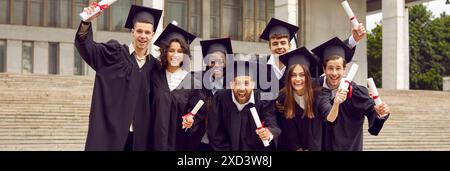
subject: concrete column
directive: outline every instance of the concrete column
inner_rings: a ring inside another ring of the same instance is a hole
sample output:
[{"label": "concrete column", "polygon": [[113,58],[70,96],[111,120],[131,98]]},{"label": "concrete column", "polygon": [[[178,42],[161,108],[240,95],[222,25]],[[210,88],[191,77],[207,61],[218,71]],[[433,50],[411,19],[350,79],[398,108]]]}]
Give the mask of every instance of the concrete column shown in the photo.
[{"label": "concrete column", "polygon": [[[151,51],[151,53],[154,57],[158,57],[159,56],[159,52],[158,51],[157,46],[153,46],[153,44],[157,39],[162,32],[163,28],[164,14],[165,11],[163,11],[163,15],[162,15],[157,29],[152,41],[152,46],[150,47]],[[164,8],[165,0],[143,0],[143,6],[145,6],[157,9],[164,10]]]},{"label": "concrete column", "polygon": [[298,25],[298,19],[297,21],[298,13],[298,0],[276,0],[275,3],[275,18],[285,21],[294,25]]},{"label": "concrete column", "polygon": [[22,58],[22,41],[20,40],[7,40],[7,45],[6,52],[7,50],[6,57],[6,72],[13,73],[21,73],[22,63],[21,64]]},{"label": "concrete column", "polygon": [[[294,25],[298,25],[298,15],[299,17],[298,8],[298,0],[276,0],[275,2],[274,0],[275,6],[275,12],[274,17],[281,20],[289,23]],[[297,46],[295,41],[293,38],[292,42],[291,42],[294,48]]]},{"label": "concrete column", "polygon": [[59,46],[60,52],[59,50],[60,61],[59,59],[60,73],[62,75],[74,75],[74,47],[73,43],[60,43],[60,48]]},{"label": "concrete column", "polygon": [[[211,13],[210,4],[210,0],[203,0],[202,3],[202,34],[201,34],[203,39],[209,39],[210,37],[210,17]],[[211,9],[214,10],[219,10],[217,9]]]},{"label": "concrete column", "polygon": [[409,34],[408,30],[410,29],[404,27],[408,23],[405,11],[405,4],[404,0],[382,0],[383,26],[383,40],[382,65],[382,75],[383,89],[388,90],[409,90],[409,52],[409,48],[409,44],[407,41]]},{"label": "concrete column", "polygon": [[36,74],[48,74],[49,72],[49,46],[48,42],[34,42],[34,62],[33,66],[34,70],[33,72]]},{"label": "concrete column", "polygon": [[443,91],[450,91],[450,77],[443,77]]},{"label": "concrete column", "polygon": [[[304,6],[301,19],[300,23],[304,24],[304,36],[303,40],[305,45],[308,49],[312,49],[318,46],[324,42],[336,36],[343,40],[348,39],[351,35],[351,24],[341,4],[341,1],[317,0],[303,0],[301,5]],[[353,81],[361,85],[366,85],[367,73],[367,38],[363,38],[356,47],[356,51],[352,62],[357,63],[359,67],[358,71]],[[364,23],[366,22],[366,0],[348,0],[349,3],[358,19],[359,22]]]}]

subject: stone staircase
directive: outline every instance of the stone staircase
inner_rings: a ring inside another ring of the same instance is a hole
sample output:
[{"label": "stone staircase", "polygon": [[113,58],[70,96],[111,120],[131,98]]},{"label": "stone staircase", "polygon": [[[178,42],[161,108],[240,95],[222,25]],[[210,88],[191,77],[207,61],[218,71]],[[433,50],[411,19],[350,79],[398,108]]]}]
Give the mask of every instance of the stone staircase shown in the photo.
[{"label": "stone staircase", "polygon": [[57,151],[64,150],[70,151],[83,150],[87,132],[89,110],[93,84],[93,79],[89,77],[66,76],[30,75],[8,74],[0,74],[0,151],[8,150],[17,151],[46,151],[53,150]]},{"label": "stone staircase", "polygon": [[[76,151],[83,150],[87,132],[89,109],[92,93],[93,77],[67,76],[28,75],[0,73],[0,151]],[[367,125],[364,129],[364,150],[368,151],[391,150],[418,150],[422,151],[437,150],[450,150],[450,92],[426,91],[380,91],[381,98],[390,106],[392,114],[382,130],[378,136],[370,136],[367,132]]]},{"label": "stone staircase", "polygon": [[380,151],[378,150],[401,151],[405,150],[412,151],[450,151],[450,92],[434,91],[411,90],[409,91],[380,91],[380,96],[384,102],[390,106],[391,111],[391,115],[378,136],[371,136],[367,131],[367,119],[364,128],[365,133],[363,146],[365,151]]}]

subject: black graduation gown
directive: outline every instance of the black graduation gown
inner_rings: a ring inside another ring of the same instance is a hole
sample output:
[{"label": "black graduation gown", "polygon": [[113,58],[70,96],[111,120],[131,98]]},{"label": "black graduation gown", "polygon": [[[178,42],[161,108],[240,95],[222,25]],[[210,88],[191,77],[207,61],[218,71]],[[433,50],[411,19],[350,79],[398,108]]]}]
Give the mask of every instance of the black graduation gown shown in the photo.
[{"label": "black graduation gown", "polygon": [[[280,151],[295,151],[301,148],[301,149],[311,151],[322,151],[322,142],[323,116],[319,115],[315,111],[315,117],[311,119],[304,116],[304,111],[301,107],[296,104],[295,107],[295,116],[291,119],[287,119],[283,114],[276,110],[278,124],[281,129],[281,133],[278,139],[278,144],[277,149]],[[284,104],[285,97],[285,93],[280,93],[279,99],[277,99],[280,103]]]},{"label": "black graduation gown", "polygon": [[75,40],[75,45],[84,61],[96,71],[94,87],[89,118],[89,126],[85,150],[106,151],[119,151],[124,150],[124,146],[129,132],[129,128],[132,122],[134,126],[133,150],[149,150],[150,113],[149,98],[152,93],[149,88],[150,82],[149,73],[155,68],[159,67],[158,61],[149,54],[145,65],[140,69],[134,56],[129,54],[129,50],[127,45],[121,45],[115,40],[111,40],[106,43],[97,43],[93,41],[93,35],[91,25],[87,37],[84,41],[79,37],[77,32]]},{"label": "black graduation gown", "polygon": [[[189,141],[188,150],[193,151],[198,150],[202,139],[206,132],[207,125],[208,115],[212,113],[214,95],[211,89],[207,87],[206,83],[203,83],[201,89],[202,90],[198,90],[194,97],[192,97],[189,103],[189,110],[191,111],[195,106],[199,100],[203,100],[205,103],[199,111],[194,118],[194,123],[190,130],[191,135]],[[194,77],[193,77],[195,81],[201,81],[205,77],[206,71],[200,71],[194,73]],[[226,78],[225,74],[223,80],[224,80],[222,89],[216,91],[222,91],[226,89]]]},{"label": "black graduation gown", "polygon": [[[153,106],[151,110],[152,117],[151,122],[153,123],[152,132],[152,137],[153,137],[151,145],[153,150],[158,151],[182,151],[189,150],[190,132],[182,129],[182,116],[190,112],[189,106],[195,106],[194,101],[191,97],[195,97],[199,90],[194,89],[194,83],[192,80],[192,73],[188,73],[178,87],[171,92],[169,88],[166,75],[166,69],[162,68],[161,69],[152,73],[152,90],[154,93],[151,99],[151,106]],[[199,82],[195,83],[195,84],[199,84]]]},{"label": "black graduation gown", "polygon": [[213,103],[214,105],[212,114],[209,115],[208,124],[208,128],[207,130],[211,146],[214,151],[259,151],[272,150],[273,145],[268,148],[265,148],[262,141],[256,133],[257,128],[250,111],[250,108],[254,106],[258,112],[261,121],[264,122],[264,126],[268,128],[274,136],[274,140],[270,141],[272,145],[281,131],[276,122],[276,117],[273,110],[275,110],[273,101],[264,101],[260,100],[260,91],[254,90],[255,104],[250,104],[245,106],[242,111],[239,111],[232,99],[232,90],[224,90],[216,93]]},{"label": "black graduation gown", "polygon": [[[324,146],[325,150],[340,151],[363,151],[363,129],[364,117],[367,117],[369,124],[368,132],[372,135],[378,135],[383,126],[383,125],[387,118],[379,118],[374,108],[375,104],[372,98],[370,98],[367,88],[357,85],[353,81],[351,85],[353,89],[352,92],[352,97],[347,97],[346,101],[340,104],[338,117],[336,119],[333,123],[328,122]],[[332,107],[333,102],[331,90],[323,88],[318,97],[318,109],[321,114],[325,116],[328,114]]]}]

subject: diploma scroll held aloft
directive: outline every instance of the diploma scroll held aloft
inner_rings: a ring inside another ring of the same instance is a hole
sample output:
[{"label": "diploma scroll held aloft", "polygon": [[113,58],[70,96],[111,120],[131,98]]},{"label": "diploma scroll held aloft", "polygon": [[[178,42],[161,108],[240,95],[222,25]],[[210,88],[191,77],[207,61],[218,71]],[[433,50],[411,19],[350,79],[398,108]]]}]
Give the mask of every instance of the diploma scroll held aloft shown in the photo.
[{"label": "diploma scroll held aloft", "polygon": [[85,12],[80,13],[80,18],[81,16],[82,21],[86,21],[87,20],[98,13],[104,10],[117,1],[118,0],[102,0],[98,3],[93,3],[95,6],[95,11],[89,15]]},{"label": "diploma scroll held aloft", "polygon": [[[202,106],[203,106],[204,102],[203,100],[199,100],[192,111],[191,112],[187,114],[182,117],[183,119],[183,120],[189,116],[195,116]],[[187,131],[187,129],[185,129],[184,125],[182,128],[186,130],[184,131]]]},{"label": "diploma scroll held aloft", "polygon": [[359,23],[355,15],[350,7],[349,3],[347,1],[343,1],[341,4],[343,7],[346,13],[351,21],[353,28],[354,28],[358,27]]},{"label": "diploma scroll held aloft", "polygon": [[381,97],[380,99],[379,94],[375,84],[373,78],[369,78],[367,79],[368,85],[368,87],[371,93],[371,95],[374,100],[376,105],[378,105],[382,104]]},{"label": "diploma scroll held aloft", "polygon": [[339,87],[338,90],[342,89],[343,90],[347,90],[350,85],[351,82],[356,74],[357,71],[359,67],[356,63],[353,63],[353,64],[350,69],[345,79],[344,78],[342,79]]},{"label": "diploma scroll held aloft", "polygon": [[[251,107],[253,108],[250,108],[251,113],[257,128],[260,129],[264,128],[261,122],[258,114],[255,107]],[[270,144],[268,140],[263,140],[263,143],[265,147],[268,147]]]}]

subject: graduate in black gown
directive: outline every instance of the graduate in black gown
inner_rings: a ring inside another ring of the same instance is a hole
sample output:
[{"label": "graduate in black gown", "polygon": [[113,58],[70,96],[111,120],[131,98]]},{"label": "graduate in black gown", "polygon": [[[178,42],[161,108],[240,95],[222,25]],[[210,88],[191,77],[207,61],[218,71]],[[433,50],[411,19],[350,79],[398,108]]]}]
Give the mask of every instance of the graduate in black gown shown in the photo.
[{"label": "graduate in black gown", "polygon": [[335,37],[312,50],[319,58],[325,73],[325,78],[323,82],[323,88],[317,97],[318,105],[318,113],[325,116],[327,123],[327,127],[324,146],[325,150],[340,151],[363,151],[363,129],[364,117],[367,117],[369,124],[368,132],[372,135],[378,135],[389,115],[389,107],[384,103],[376,106],[373,100],[369,95],[367,88],[351,82],[348,90],[337,90],[340,84],[347,64],[352,59],[352,50],[339,39]]},{"label": "graduate in black gown", "polygon": [[288,72],[286,73],[285,86],[281,91],[277,100],[284,105],[285,108],[284,113],[276,112],[277,116],[278,124],[282,131],[278,139],[277,149],[281,151],[320,151],[322,146],[322,129],[324,117],[317,114],[314,103],[314,97],[316,93],[314,90],[314,85],[309,68],[312,65],[316,65],[318,59],[310,53],[308,49],[302,47],[286,54],[280,56],[282,62],[288,68]]},{"label": "graduate in black gown", "polygon": [[189,143],[190,131],[186,131],[182,126],[187,126],[182,116],[190,112],[189,109],[193,102],[191,98],[196,96],[201,89],[201,82],[194,82],[188,68],[191,55],[189,45],[196,37],[182,29],[172,24],[169,24],[155,43],[160,49],[160,59],[162,67],[160,70],[153,72],[151,76],[152,80],[152,86],[153,96],[151,97],[152,115],[152,150],[161,151],[180,151],[189,150]]},{"label": "graduate in black gown", "polygon": [[[227,66],[227,70],[231,70],[230,67],[234,73],[227,73],[227,76],[233,75],[234,78],[230,84],[232,88],[222,91],[217,92],[214,97],[213,106],[213,112],[209,115],[208,122],[208,126],[207,130],[211,147],[216,151],[253,151],[274,150],[264,146],[262,140],[267,140],[271,143],[274,143],[274,139],[280,134],[280,130],[276,122],[276,117],[274,113],[274,106],[273,101],[269,101],[261,100],[260,91],[254,90],[257,64],[252,64],[242,61],[236,61],[233,66]],[[250,111],[251,107],[255,107],[260,119],[264,123],[262,128],[257,127]]]},{"label": "graduate in black gown", "polygon": [[194,123],[192,127],[191,132],[192,149],[200,151],[210,151],[211,149],[206,131],[208,116],[212,111],[213,105],[212,103],[214,95],[219,91],[226,89],[227,84],[225,72],[226,65],[233,65],[233,52],[230,38],[222,38],[220,39],[216,39],[200,41],[202,48],[202,52],[205,64],[206,64],[206,70],[199,72],[197,80],[203,80],[203,85],[202,90],[195,99],[198,101],[198,99],[202,99],[205,103],[204,105],[194,118]]},{"label": "graduate in black gown", "polygon": [[[89,118],[89,127],[86,142],[85,150],[106,151],[139,150],[149,150],[150,139],[149,135],[150,127],[150,114],[149,97],[153,94],[150,90],[150,73],[159,67],[158,61],[151,55],[148,46],[152,39],[157,27],[162,11],[145,7],[137,6],[133,5],[130,10],[125,27],[131,29],[132,41],[129,45],[121,44],[115,40],[111,40],[105,43],[98,43],[93,40],[92,26],[91,21],[100,15],[93,16],[85,22],[81,23],[75,36],[75,45],[84,61],[96,71],[91,107]],[[95,7],[92,5],[84,9],[86,12],[91,13]]]}]

